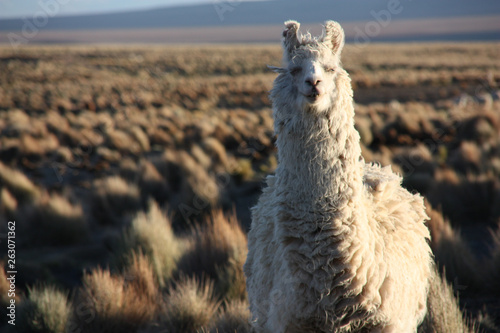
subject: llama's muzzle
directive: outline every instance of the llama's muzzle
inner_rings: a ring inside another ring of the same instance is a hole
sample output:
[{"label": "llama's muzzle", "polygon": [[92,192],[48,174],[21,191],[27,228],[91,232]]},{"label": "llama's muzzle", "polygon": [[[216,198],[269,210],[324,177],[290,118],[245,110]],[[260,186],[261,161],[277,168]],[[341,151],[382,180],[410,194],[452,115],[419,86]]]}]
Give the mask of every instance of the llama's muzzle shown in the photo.
[{"label": "llama's muzzle", "polygon": [[321,94],[319,90],[318,90],[316,86],[312,86],[310,92],[308,93],[303,95],[306,97],[310,100],[315,101]]}]

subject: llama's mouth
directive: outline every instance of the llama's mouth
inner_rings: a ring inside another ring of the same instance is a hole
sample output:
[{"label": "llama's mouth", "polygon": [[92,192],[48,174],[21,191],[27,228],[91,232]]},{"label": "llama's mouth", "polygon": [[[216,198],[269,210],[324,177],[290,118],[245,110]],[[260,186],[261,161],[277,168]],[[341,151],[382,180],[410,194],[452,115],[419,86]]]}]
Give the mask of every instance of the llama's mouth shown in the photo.
[{"label": "llama's mouth", "polygon": [[308,94],[303,94],[309,101],[313,102],[318,100],[320,96],[320,93],[317,91],[313,91]]}]

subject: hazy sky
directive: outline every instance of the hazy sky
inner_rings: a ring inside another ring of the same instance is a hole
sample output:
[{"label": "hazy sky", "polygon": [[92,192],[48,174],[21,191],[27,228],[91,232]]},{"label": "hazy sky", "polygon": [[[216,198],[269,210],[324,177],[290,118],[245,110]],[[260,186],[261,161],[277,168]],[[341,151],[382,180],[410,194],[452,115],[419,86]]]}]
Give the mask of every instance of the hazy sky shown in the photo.
[{"label": "hazy sky", "polygon": [[222,2],[227,0],[135,0],[0,0],[0,18],[10,18],[25,17],[30,18],[38,12],[44,9],[44,5],[50,11],[57,7],[54,4],[58,5],[57,15],[82,14],[101,12],[109,12],[136,9],[147,9],[162,6],[183,5],[190,4]]}]

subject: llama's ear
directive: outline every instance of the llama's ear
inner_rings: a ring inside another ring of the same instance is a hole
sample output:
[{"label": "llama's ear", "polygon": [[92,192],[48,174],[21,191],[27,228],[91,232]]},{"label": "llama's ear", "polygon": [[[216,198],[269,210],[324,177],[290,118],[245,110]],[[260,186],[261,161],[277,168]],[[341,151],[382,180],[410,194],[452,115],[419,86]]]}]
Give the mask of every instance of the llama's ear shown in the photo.
[{"label": "llama's ear", "polygon": [[298,32],[300,25],[300,23],[296,21],[292,20],[287,20],[289,21],[284,22],[285,26],[285,30],[283,32],[283,47],[285,51],[289,54],[291,54],[300,44],[300,42],[298,38]]},{"label": "llama's ear", "polygon": [[331,47],[333,53],[337,55],[341,55],[340,54],[344,45],[345,37],[344,32],[340,24],[334,21],[326,21],[324,25],[324,33],[323,42]]},{"label": "llama's ear", "polygon": [[267,68],[276,73],[285,73],[287,70],[284,68],[268,65],[267,64]]}]

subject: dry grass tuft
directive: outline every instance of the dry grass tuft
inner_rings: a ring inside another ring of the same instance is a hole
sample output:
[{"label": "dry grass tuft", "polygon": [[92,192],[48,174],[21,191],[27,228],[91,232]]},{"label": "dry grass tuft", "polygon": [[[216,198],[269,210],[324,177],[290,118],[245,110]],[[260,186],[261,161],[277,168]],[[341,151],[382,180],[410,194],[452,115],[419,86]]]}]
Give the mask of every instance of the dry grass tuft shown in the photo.
[{"label": "dry grass tuft", "polygon": [[189,153],[195,160],[200,166],[207,170],[211,168],[212,164],[212,160],[211,159],[198,144],[194,144],[191,148]]},{"label": "dry grass tuft", "polygon": [[171,223],[166,214],[159,208],[157,203],[152,200],[147,213],[139,212],[133,219],[130,228],[125,232],[123,240],[123,248],[127,251],[138,251],[144,254],[152,264],[154,274],[160,286],[164,286],[166,282],[170,279],[177,266],[177,262],[183,253],[184,245],[175,235],[171,227]]},{"label": "dry grass tuft", "polygon": [[76,244],[82,242],[87,238],[89,230],[88,224],[80,204],[73,204],[65,198],[57,194],[49,196],[45,194],[41,199],[23,213],[23,224],[27,224],[30,229],[25,231],[31,233],[31,242],[55,245],[61,245]]},{"label": "dry grass tuft", "polygon": [[97,317],[107,318],[118,318],[122,311],[122,307],[124,304],[125,282],[122,276],[112,276],[109,270],[105,270],[98,268],[91,273],[84,276],[83,281],[83,288],[80,292],[79,296],[81,300],[88,298],[92,303]]},{"label": "dry grass tuft", "polygon": [[454,296],[453,289],[446,281],[444,277],[440,277],[438,273],[434,272],[430,286],[427,305],[428,307],[428,311],[424,322],[419,329],[418,332],[425,333],[433,332],[434,333],[446,333],[451,332],[464,333],[475,332],[475,329],[470,329],[464,319],[458,303]]},{"label": "dry grass tuft", "polygon": [[449,222],[443,218],[441,213],[433,209],[426,200],[426,211],[430,218],[427,224],[431,233],[431,246],[438,266],[440,271],[445,272],[448,279],[458,286],[459,284],[462,288],[477,289],[482,288],[483,284],[480,266],[477,259],[473,254],[469,246],[462,238],[459,233],[453,230]]},{"label": "dry grass tuft", "polygon": [[373,140],[373,134],[371,126],[372,126],[372,122],[366,117],[357,116],[355,120],[355,127],[357,131],[358,131],[360,135],[360,139],[361,143],[367,146],[370,145]]},{"label": "dry grass tuft", "polygon": [[169,197],[170,193],[170,189],[167,182],[152,163],[146,160],[142,160],[140,164],[139,169],[139,184],[141,191],[143,199],[147,199],[150,197],[154,198],[156,201],[162,203],[167,201]]},{"label": "dry grass tuft", "polygon": [[230,299],[246,299],[246,293],[245,279],[242,268],[247,254],[247,240],[234,214],[227,218],[221,210],[214,210],[211,217],[201,226],[196,226],[193,231],[193,241],[194,247],[184,255],[179,263],[179,270],[186,274],[200,277],[207,276],[215,281],[215,289],[217,293],[221,298]]},{"label": "dry grass tuft", "polygon": [[203,139],[202,146],[206,152],[210,155],[216,166],[222,166],[222,170],[216,170],[219,171],[227,171],[229,166],[229,162],[226,150],[222,143],[216,139],[212,137],[208,137]]},{"label": "dry grass tuft", "polygon": [[20,332],[30,332],[59,333],[64,332],[68,326],[71,316],[71,306],[69,302],[67,293],[61,291],[52,286],[36,287],[29,290],[29,297],[21,305],[19,311],[19,316],[16,327]]},{"label": "dry grass tuft", "polygon": [[129,182],[133,183],[137,181],[139,168],[137,162],[135,161],[130,157],[125,157],[120,161],[119,168],[119,173],[122,178]]},{"label": "dry grass tuft", "polygon": [[147,256],[140,253],[138,254],[134,253],[130,264],[125,271],[125,278],[129,285],[134,289],[141,301],[149,302],[153,306],[157,305],[158,289],[157,280],[154,273],[152,264]]},{"label": "dry grass tuft", "polygon": [[481,112],[467,119],[465,119],[459,128],[458,135],[460,139],[465,140],[469,140],[477,142],[479,144],[483,144],[493,140],[497,137],[500,126],[500,121],[497,120],[497,115],[492,112]]},{"label": "dry grass tuft", "polygon": [[435,170],[436,166],[431,153],[427,146],[419,144],[414,147],[407,147],[399,149],[399,152],[396,152],[394,159],[394,162],[397,162],[402,168],[406,176],[415,173],[425,173],[433,175]]},{"label": "dry grass tuft", "polygon": [[217,317],[211,326],[209,331],[212,333],[250,333],[251,329],[249,321],[251,316],[248,303],[240,300],[232,301],[225,305],[225,309],[217,315]]},{"label": "dry grass tuft", "polygon": [[255,175],[255,173],[252,166],[252,161],[249,159],[245,158],[241,158],[237,160],[235,169],[233,171],[239,182],[242,182],[251,180]]},{"label": "dry grass tuft", "polygon": [[[151,302],[151,300],[140,293],[145,291],[143,284],[137,281],[128,284],[122,276],[112,276],[109,270],[96,269],[90,274],[86,274],[83,279],[83,285],[78,295],[76,304],[81,306],[75,308],[75,313],[76,325],[80,326],[83,332],[105,332],[109,333],[118,332],[133,332],[150,321],[154,317],[156,309],[156,304]],[[133,267],[132,272],[136,273]]]},{"label": "dry grass tuft", "polygon": [[97,147],[102,144],[104,140],[102,136],[91,129],[78,129],[70,127],[66,124],[61,127],[57,127],[50,125],[51,129],[59,139],[60,143],[65,146],[72,148],[76,148],[83,147],[88,148],[93,147]]},{"label": "dry grass tuft", "polygon": [[18,201],[23,203],[28,202],[32,202],[41,196],[41,191],[21,172],[17,170],[11,168],[0,162],[0,184],[5,186],[15,197]]},{"label": "dry grass tuft", "polygon": [[489,278],[488,277],[489,287],[497,293],[500,293],[500,224],[499,222],[496,232],[491,232],[493,237],[492,258],[491,256],[490,268],[491,274]]},{"label": "dry grass tuft", "polygon": [[58,148],[53,152],[53,153],[55,161],[61,163],[65,163],[69,164],[69,163],[73,162],[73,156],[72,151],[68,147],[62,146]]},{"label": "dry grass tuft", "polygon": [[44,138],[36,138],[30,135],[26,134],[21,137],[20,144],[20,149],[23,154],[29,157],[41,158],[44,155],[52,151],[55,151],[59,146],[59,142],[55,135],[51,134],[46,135]]},{"label": "dry grass tuft", "polygon": [[148,132],[150,143],[153,147],[156,146],[168,146],[172,143],[173,139],[172,138],[167,132],[162,129],[158,128],[148,128],[147,130]]},{"label": "dry grass tuft", "polygon": [[495,324],[495,318],[494,318],[489,314],[485,312],[485,308],[484,308],[477,314],[476,318],[473,321],[474,326],[472,327],[475,329],[474,333],[476,332],[485,333],[495,333],[500,332],[500,328]]},{"label": "dry grass tuft", "polygon": [[137,154],[141,152],[141,147],[139,143],[129,134],[124,131],[117,129],[108,129],[107,133],[106,142],[107,146],[115,149],[122,153],[129,154]]},{"label": "dry grass tuft", "polygon": [[212,283],[205,280],[200,281],[193,278],[182,278],[169,288],[158,322],[148,328],[145,332],[166,332],[173,333],[196,332],[205,326],[209,325],[220,304],[213,299],[213,287]]},{"label": "dry grass tuft", "polygon": [[456,170],[464,174],[470,173],[477,173],[481,170],[482,166],[482,154],[480,149],[476,143],[468,141],[462,141],[458,149],[453,151],[449,158],[449,162],[453,167]]},{"label": "dry grass tuft", "polygon": [[487,175],[469,175],[466,177],[460,177],[452,170],[439,170],[436,173],[436,180],[430,188],[426,196],[433,206],[438,206],[442,209],[443,215],[449,218],[453,225],[457,225],[461,223],[475,221],[486,221],[491,218],[490,214],[494,211],[492,208],[493,199],[496,189],[500,187],[500,182],[495,177],[491,177]]},{"label": "dry grass tuft", "polygon": [[144,131],[138,126],[132,126],[132,127],[128,129],[128,132],[137,143],[142,151],[146,151],[145,152],[150,150],[150,142],[148,137]]},{"label": "dry grass tuft", "polygon": [[103,146],[99,146],[96,150],[97,155],[101,160],[106,161],[110,163],[117,163],[121,161],[122,156],[120,152],[115,150],[113,150]]},{"label": "dry grass tuft", "polygon": [[96,180],[93,185],[92,200],[92,208],[94,215],[99,221],[102,224],[121,224],[123,221],[123,217],[128,213],[136,211],[141,208],[141,198],[139,189],[136,185],[128,183],[122,178],[118,176],[112,176],[105,178]]},{"label": "dry grass tuft", "polygon": [[120,176],[130,182],[139,186],[143,201],[147,201],[151,197],[160,203],[166,203],[170,194],[170,188],[168,183],[160,173],[153,163],[146,159],[141,159],[138,163],[128,156],[120,162],[119,170]]},{"label": "dry grass tuft", "polygon": [[451,226],[447,220],[443,217],[442,213],[434,209],[430,203],[425,199],[426,212],[429,217],[429,221],[427,223],[427,227],[429,228],[431,236],[431,246],[434,251],[437,248],[443,237],[444,238],[454,238],[454,232]]},{"label": "dry grass tuft", "polygon": [[157,169],[167,180],[172,191],[173,196],[170,203],[172,207],[177,207],[184,221],[188,222],[192,219],[194,215],[200,216],[207,212],[213,207],[217,206],[220,200],[220,190],[213,174],[209,172],[204,168],[189,154],[185,151],[174,151],[166,150],[162,157],[154,162]]},{"label": "dry grass tuft", "polygon": [[11,215],[13,213],[17,210],[18,203],[15,197],[11,194],[7,188],[1,188],[0,193],[0,212],[3,212]]}]

